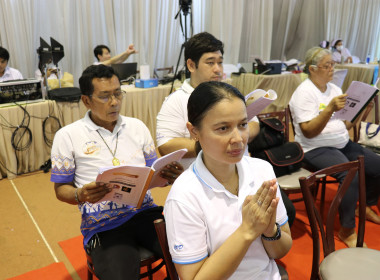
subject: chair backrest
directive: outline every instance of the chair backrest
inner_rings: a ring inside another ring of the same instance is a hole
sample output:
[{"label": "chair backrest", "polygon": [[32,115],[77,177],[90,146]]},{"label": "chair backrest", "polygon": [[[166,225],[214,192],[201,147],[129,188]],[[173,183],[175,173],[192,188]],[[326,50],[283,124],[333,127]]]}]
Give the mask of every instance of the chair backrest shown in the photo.
[{"label": "chair backrest", "polygon": [[154,221],[154,224],[157,235],[163,253],[166,266],[167,273],[169,274],[171,280],[175,280],[179,279],[178,275],[175,268],[173,261],[172,263],[171,253],[170,255],[168,244],[166,232],[166,225],[164,220],[162,219],[158,219]]},{"label": "chair backrest", "polygon": [[334,71],[333,78],[331,82],[336,85],[340,88],[342,88],[342,86],[348,71],[348,69],[335,69]]},{"label": "chair backrest", "polygon": [[[318,279],[319,266],[320,262],[320,234],[323,247],[324,258],[325,257],[335,250],[334,231],[334,224],[338,209],[341,201],[353,179],[358,173],[359,179],[359,223],[357,243],[357,247],[362,247],[364,239],[365,218],[366,204],[365,192],[364,157],[359,155],[358,160],[328,167],[313,173],[307,177],[303,177],[299,179],[306,209],[311,228],[313,244],[313,258],[311,279]],[[346,171],[347,173],[340,187],[337,191],[329,208],[326,220],[326,224],[324,228],[320,212],[319,212],[312,194],[312,190],[317,184],[319,179],[323,177],[330,176],[336,173]]]},{"label": "chair backrest", "polygon": [[285,137],[285,142],[288,142],[289,140],[289,109],[287,108],[283,109],[285,110],[258,114],[257,116],[259,120],[261,119],[272,118],[276,118],[280,120],[284,123],[285,127],[285,133],[284,131]]}]

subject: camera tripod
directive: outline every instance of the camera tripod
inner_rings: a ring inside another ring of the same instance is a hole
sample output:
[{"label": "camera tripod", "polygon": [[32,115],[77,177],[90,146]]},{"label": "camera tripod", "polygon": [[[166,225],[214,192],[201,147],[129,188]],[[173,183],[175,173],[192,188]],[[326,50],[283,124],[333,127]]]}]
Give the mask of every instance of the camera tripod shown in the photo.
[{"label": "camera tripod", "polygon": [[[187,17],[190,13],[191,27],[191,35],[193,30],[192,25],[191,0],[179,0],[180,8],[177,14],[176,13],[175,19],[177,19],[180,14],[181,10],[184,16],[184,27],[183,29],[182,18],[180,17],[179,16],[181,29],[184,36],[185,40],[181,47],[175,70],[171,88],[170,90],[170,94],[171,94],[173,89],[175,80],[177,75],[179,65],[186,43],[188,39],[187,34]],[[185,64],[185,76],[188,77],[189,75],[187,68]]]}]

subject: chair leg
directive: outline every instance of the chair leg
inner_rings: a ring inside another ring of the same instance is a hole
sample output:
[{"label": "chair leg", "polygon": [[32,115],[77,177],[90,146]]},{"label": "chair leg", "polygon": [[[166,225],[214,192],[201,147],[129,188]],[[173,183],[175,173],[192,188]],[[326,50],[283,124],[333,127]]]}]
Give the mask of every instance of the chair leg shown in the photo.
[{"label": "chair leg", "polygon": [[87,280],[93,280],[93,276],[92,272],[88,269],[87,270]]},{"label": "chair leg", "polygon": [[320,212],[322,220],[324,216],[324,207],[325,199],[326,183],[327,185],[326,181],[326,177],[324,177],[322,181],[321,195],[320,208]]},{"label": "chair leg", "polygon": [[147,267],[148,274],[148,278],[149,280],[153,280],[152,266],[150,263]]}]

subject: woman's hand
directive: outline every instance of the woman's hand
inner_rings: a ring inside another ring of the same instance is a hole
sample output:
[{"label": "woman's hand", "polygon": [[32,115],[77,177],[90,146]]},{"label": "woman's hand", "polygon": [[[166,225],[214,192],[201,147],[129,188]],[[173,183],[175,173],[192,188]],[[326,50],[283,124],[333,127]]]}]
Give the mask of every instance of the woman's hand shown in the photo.
[{"label": "woman's hand", "polygon": [[254,239],[263,234],[267,236],[272,236],[275,228],[276,216],[276,212],[279,199],[276,197],[277,187],[276,179],[274,179],[269,181],[265,181],[255,195],[251,196],[247,196],[243,204],[242,214],[243,218],[242,226],[245,233],[248,234],[248,237]]},{"label": "woman's hand", "polygon": [[173,184],[174,182],[183,171],[183,167],[179,162],[173,161],[173,162],[165,166],[165,168],[161,170],[161,172],[160,176],[163,178],[167,179],[169,184]]},{"label": "woman's hand", "polygon": [[47,78],[51,77],[49,76],[53,74],[57,75],[57,69],[48,68],[47,71],[47,76],[46,74]]},{"label": "woman's hand", "polygon": [[77,193],[79,201],[82,202],[86,202],[95,203],[101,199],[108,193],[112,190],[109,184],[104,183],[100,182],[91,182],[91,183],[83,185],[83,187],[78,189]]},{"label": "woman's hand", "polygon": [[343,94],[338,96],[337,96],[332,99],[328,105],[328,107],[330,107],[333,112],[338,111],[344,108],[345,104],[346,104],[346,100],[347,94]]}]

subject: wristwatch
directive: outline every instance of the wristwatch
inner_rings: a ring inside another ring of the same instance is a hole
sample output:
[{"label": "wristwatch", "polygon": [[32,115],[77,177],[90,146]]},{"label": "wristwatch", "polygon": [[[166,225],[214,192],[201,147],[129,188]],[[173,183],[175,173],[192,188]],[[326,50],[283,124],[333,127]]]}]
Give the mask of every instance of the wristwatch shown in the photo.
[{"label": "wristwatch", "polygon": [[280,226],[277,222],[275,223],[277,228],[276,234],[272,237],[268,237],[263,234],[261,236],[264,240],[271,241],[279,240],[281,237],[281,230]]}]

